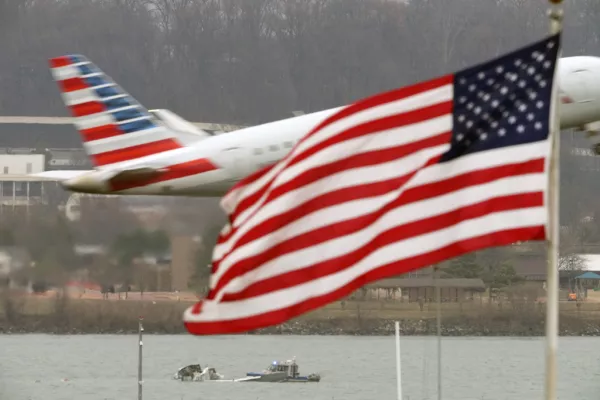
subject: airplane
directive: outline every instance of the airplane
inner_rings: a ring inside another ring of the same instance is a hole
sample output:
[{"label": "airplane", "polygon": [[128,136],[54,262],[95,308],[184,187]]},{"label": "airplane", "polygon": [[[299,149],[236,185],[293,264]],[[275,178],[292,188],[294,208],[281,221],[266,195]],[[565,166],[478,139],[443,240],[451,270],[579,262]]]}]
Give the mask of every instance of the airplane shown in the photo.
[{"label": "airplane", "polygon": [[[339,107],[236,130],[232,132],[216,134],[202,130],[170,111],[163,109],[149,111],[83,55],[67,55],[50,59],[51,72],[61,91],[62,99],[74,118],[74,123],[82,138],[84,148],[92,163],[94,170],[78,171],[48,171],[27,175],[33,179],[58,181],[65,189],[76,192],[95,194],[189,196],[194,197],[220,197],[238,181],[255,171],[282,159],[309,130],[328,117],[344,107]],[[561,129],[574,129],[587,132],[597,142],[592,145],[596,155],[600,152],[600,57],[578,56],[559,59],[558,67]]]}]

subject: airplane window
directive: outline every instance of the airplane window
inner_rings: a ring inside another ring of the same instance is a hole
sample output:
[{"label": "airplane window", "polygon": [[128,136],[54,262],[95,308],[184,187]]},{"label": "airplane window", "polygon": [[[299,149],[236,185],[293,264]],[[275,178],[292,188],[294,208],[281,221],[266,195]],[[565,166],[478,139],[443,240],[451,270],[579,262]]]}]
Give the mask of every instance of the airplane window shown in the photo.
[{"label": "airplane window", "polygon": [[293,146],[293,142],[291,141],[287,141],[289,142],[285,142],[284,145],[286,147],[291,148]]},{"label": "airplane window", "polygon": [[254,150],[254,154],[257,155],[259,155],[263,153],[262,149],[260,148],[255,148]]},{"label": "airplane window", "polygon": [[276,145],[270,145],[269,148],[270,151],[275,151],[279,150],[279,147]]}]

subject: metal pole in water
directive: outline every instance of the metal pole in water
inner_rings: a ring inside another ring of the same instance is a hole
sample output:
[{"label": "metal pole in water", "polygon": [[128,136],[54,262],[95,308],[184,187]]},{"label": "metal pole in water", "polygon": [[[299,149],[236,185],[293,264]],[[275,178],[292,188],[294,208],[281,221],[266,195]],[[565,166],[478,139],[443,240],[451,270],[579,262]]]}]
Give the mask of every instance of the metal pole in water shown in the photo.
[{"label": "metal pole in water", "polygon": [[138,366],[138,400],[142,400],[142,387],[143,383],[142,376],[142,358],[143,340],[142,342],[143,324],[142,326],[143,317],[139,316],[139,343]]},{"label": "metal pole in water", "polygon": [[402,391],[402,386],[401,363],[400,339],[399,326],[399,321],[396,321],[395,324],[396,351],[396,358],[397,380],[397,400],[403,400]]},{"label": "metal pole in water", "polygon": [[441,365],[442,361],[442,341],[441,318],[441,292],[439,278],[439,267],[436,265],[434,268],[435,295],[437,304],[436,311],[436,315],[437,347],[438,358],[437,369],[437,384],[438,400],[442,400],[442,369]]}]

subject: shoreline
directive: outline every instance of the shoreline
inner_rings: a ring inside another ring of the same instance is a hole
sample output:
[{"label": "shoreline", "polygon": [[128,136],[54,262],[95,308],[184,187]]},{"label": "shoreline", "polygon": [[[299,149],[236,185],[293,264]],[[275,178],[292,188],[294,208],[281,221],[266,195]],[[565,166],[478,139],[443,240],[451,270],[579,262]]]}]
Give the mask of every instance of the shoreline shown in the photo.
[{"label": "shoreline", "polygon": [[[51,299],[19,298],[4,296],[0,309],[0,334],[51,334],[55,335],[84,334],[138,334],[138,316],[144,316],[144,329],[146,334],[189,334],[183,325],[182,313],[192,303],[178,302],[78,300],[61,297]],[[238,335],[363,336],[390,336],[395,334],[395,320],[400,321],[400,331],[402,336],[433,336],[437,334],[436,311],[428,306],[419,309],[418,305],[387,302],[348,302],[345,307],[341,304],[333,304],[277,326],[256,330]],[[543,304],[531,302],[517,302],[513,304],[487,305],[469,304],[442,304],[442,337],[545,337],[545,308]],[[559,336],[600,336],[600,304],[596,303],[577,305],[567,303],[561,304]]]},{"label": "shoreline", "polygon": [[[333,319],[298,320],[238,335],[285,336],[390,336],[395,334],[394,319],[365,319],[358,325],[356,319],[344,318],[331,318]],[[521,318],[510,318],[492,319],[477,317],[451,317],[442,319],[442,336],[447,337],[541,337],[545,336],[544,320],[531,315],[525,321]],[[28,317],[11,323],[0,318],[0,334],[7,335],[33,334],[68,335],[126,335],[138,333],[137,324],[111,324],[107,326],[101,323],[85,325],[67,323],[50,318]],[[563,337],[585,336],[589,337],[600,336],[600,322],[571,316],[561,316],[559,335]],[[399,319],[401,336],[434,336],[437,332],[435,319]],[[150,320],[144,322],[144,334],[149,335],[169,335],[188,334],[183,324],[165,324]]]}]

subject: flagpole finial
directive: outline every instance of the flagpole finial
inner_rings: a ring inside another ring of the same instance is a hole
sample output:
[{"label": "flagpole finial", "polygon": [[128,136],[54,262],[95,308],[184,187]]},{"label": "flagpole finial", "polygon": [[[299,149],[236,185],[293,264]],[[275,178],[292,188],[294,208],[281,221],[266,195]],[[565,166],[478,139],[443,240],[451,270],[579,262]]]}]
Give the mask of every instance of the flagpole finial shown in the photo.
[{"label": "flagpole finial", "polygon": [[563,11],[561,7],[558,7],[563,4],[563,0],[548,0],[552,7],[548,11],[548,16],[550,20],[550,33],[555,34],[559,33],[562,29]]}]

